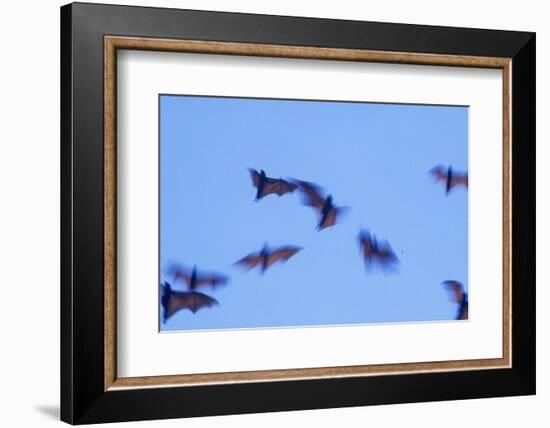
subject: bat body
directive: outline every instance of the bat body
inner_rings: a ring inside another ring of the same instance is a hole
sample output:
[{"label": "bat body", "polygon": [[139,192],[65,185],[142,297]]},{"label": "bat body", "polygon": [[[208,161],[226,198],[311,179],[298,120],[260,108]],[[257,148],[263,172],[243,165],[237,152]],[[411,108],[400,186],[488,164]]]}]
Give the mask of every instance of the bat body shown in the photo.
[{"label": "bat body", "polygon": [[444,183],[446,195],[454,188],[457,186],[462,185],[468,188],[468,177],[467,173],[462,173],[454,172],[451,166],[446,169],[442,166],[435,166],[429,173],[435,178],[436,182],[440,181]]},{"label": "bat body", "polygon": [[287,193],[292,193],[296,189],[296,185],[280,178],[278,179],[267,177],[265,171],[262,169],[259,173],[254,169],[249,169],[253,185],[257,189],[256,196],[256,201],[270,194],[277,194],[279,197]]},{"label": "bat body", "polygon": [[442,283],[449,291],[451,298],[454,302],[458,304],[458,309],[456,317],[457,320],[468,320],[468,294],[464,291],[464,287],[460,282],[453,280],[447,280]]},{"label": "bat body", "polygon": [[384,269],[393,269],[399,262],[398,258],[387,241],[378,241],[376,237],[368,232],[362,230],[359,234],[358,240],[364,263],[367,269],[376,264],[380,265]]},{"label": "bat body", "polygon": [[228,277],[219,274],[211,273],[199,273],[194,265],[191,271],[181,266],[175,265],[171,267],[170,272],[173,277],[173,281],[182,280],[190,291],[194,291],[195,289],[207,286],[214,288],[227,284],[228,280]]},{"label": "bat body", "polygon": [[172,289],[169,283],[165,282],[162,286],[162,291],[161,304],[164,310],[163,318],[163,322],[165,322],[173,315],[181,310],[187,309],[194,314],[201,309],[205,307],[211,307],[218,304],[217,300],[203,293],[192,291],[179,292]]},{"label": "bat body", "polygon": [[313,208],[319,212],[319,221],[317,229],[319,231],[332,226],[336,224],[340,215],[347,209],[343,207],[338,207],[333,204],[333,199],[331,195],[323,196],[323,191],[321,187],[309,182],[296,180],[297,185],[302,192],[304,204]]},{"label": "bat body", "polygon": [[260,251],[249,254],[236,262],[239,265],[249,269],[249,270],[259,266],[262,274],[275,263],[279,261],[281,262],[285,262],[299,252],[303,248],[292,246],[283,246],[273,250],[268,249],[267,245],[265,245]]}]

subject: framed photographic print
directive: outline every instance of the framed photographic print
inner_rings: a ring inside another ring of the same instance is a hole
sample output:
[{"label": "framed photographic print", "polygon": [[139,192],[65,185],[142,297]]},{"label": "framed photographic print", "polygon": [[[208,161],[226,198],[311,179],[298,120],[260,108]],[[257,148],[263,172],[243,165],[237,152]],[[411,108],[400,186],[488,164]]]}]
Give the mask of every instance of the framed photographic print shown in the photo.
[{"label": "framed photographic print", "polygon": [[535,37],[533,33],[75,3],[61,8],[62,193],[61,396],[62,420],[74,424],[535,394]]}]

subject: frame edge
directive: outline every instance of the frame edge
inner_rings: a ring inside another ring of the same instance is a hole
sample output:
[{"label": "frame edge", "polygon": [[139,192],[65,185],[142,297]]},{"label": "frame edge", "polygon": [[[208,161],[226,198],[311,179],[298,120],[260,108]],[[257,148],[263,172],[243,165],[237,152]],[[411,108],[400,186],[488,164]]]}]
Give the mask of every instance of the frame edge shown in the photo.
[{"label": "frame edge", "polygon": [[60,7],[60,138],[60,163],[61,167],[60,178],[61,191],[60,196],[60,228],[61,232],[60,243],[60,269],[61,287],[60,316],[61,329],[60,346],[60,371],[61,375],[60,384],[60,418],[62,422],[74,423],[73,356],[73,287],[72,276],[73,250],[72,243],[73,235],[72,222],[73,218],[72,205],[72,135],[73,131],[72,122],[73,92],[72,63],[72,4]]},{"label": "frame edge", "polygon": [[524,394],[531,395],[536,393],[536,33],[531,33],[528,40],[512,59],[512,126],[512,208],[512,257],[513,262],[512,279],[512,338],[512,352],[513,370],[519,376]]}]

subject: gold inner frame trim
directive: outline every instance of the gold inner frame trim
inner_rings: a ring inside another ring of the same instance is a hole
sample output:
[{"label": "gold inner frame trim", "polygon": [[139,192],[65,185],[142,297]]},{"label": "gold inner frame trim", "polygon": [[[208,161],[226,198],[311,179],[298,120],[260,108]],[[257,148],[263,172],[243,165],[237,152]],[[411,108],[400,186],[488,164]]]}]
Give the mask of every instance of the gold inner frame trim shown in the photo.
[{"label": "gold inner frame trim", "polygon": [[[511,58],[429,54],[296,46],[146,38],[110,36],[104,36],[104,387],[105,391],[115,389],[143,388],[271,381],[284,381],[319,378],[359,377],[363,376],[505,368],[511,367],[511,273],[511,187],[512,183],[511,160]],[[117,332],[116,311],[116,227],[117,223],[116,194],[117,183],[116,156],[116,127],[117,49],[271,57],[408,64],[502,69],[503,94],[503,258],[503,341],[502,358],[448,361],[292,369],[139,377],[117,378],[116,337]]]}]

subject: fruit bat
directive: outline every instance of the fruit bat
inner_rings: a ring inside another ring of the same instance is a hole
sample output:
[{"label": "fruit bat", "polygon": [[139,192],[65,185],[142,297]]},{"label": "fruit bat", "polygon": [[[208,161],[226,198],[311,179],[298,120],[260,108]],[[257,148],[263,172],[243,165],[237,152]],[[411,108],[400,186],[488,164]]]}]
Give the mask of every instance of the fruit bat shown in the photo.
[{"label": "fruit bat", "polygon": [[463,173],[453,172],[451,165],[446,169],[442,166],[436,166],[430,170],[430,174],[435,178],[436,182],[442,181],[445,185],[446,195],[456,186],[463,185],[468,189],[468,177],[467,173]]},{"label": "fruit bat", "polygon": [[285,262],[299,252],[303,248],[292,246],[283,246],[273,250],[269,250],[266,243],[260,252],[255,252],[248,255],[237,261],[236,264],[246,267],[250,270],[259,265],[262,274],[277,261]]},{"label": "fruit bat", "polygon": [[267,177],[265,171],[262,169],[259,174],[255,169],[249,169],[250,174],[252,179],[253,185],[257,189],[256,196],[256,201],[270,194],[277,194],[279,197],[287,193],[292,193],[296,189],[296,185],[280,178],[278,179]]},{"label": "fruit bat", "polygon": [[468,320],[468,294],[464,291],[464,287],[460,282],[453,280],[447,280],[442,283],[449,291],[452,300],[459,305],[456,317],[457,320]]},{"label": "fruit bat", "polygon": [[303,202],[305,205],[313,207],[319,214],[319,221],[317,229],[319,231],[334,225],[337,223],[339,217],[348,208],[338,207],[333,204],[333,199],[331,195],[323,196],[324,192],[321,187],[310,182],[295,180],[296,183],[303,195]]},{"label": "fruit bat", "polygon": [[205,307],[211,307],[219,304],[217,300],[205,294],[194,291],[188,291],[182,292],[173,290],[168,282],[161,285],[162,291],[161,304],[164,310],[163,319],[164,324],[172,315],[181,310],[188,309],[194,314],[201,309]]},{"label": "fruit bat", "polygon": [[228,277],[223,275],[212,273],[199,273],[194,265],[191,271],[179,265],[173,265],[169,270],[169,274],[171,274],[174,282],[181,279],[186,285],[189,290],[193,291],[198,288],[209,286],[213,288],[213,289],[219,286],[227,284],[228,280]]},{"label": "fruit bat", "polygon": [[365,230],[361,230],[358,237],[360,249],[364,260],[365,267],[368,268],[377,263],[384,269],[393,268],[399,261],[396,255],[387,241],[378,241],[376,237]]}]

